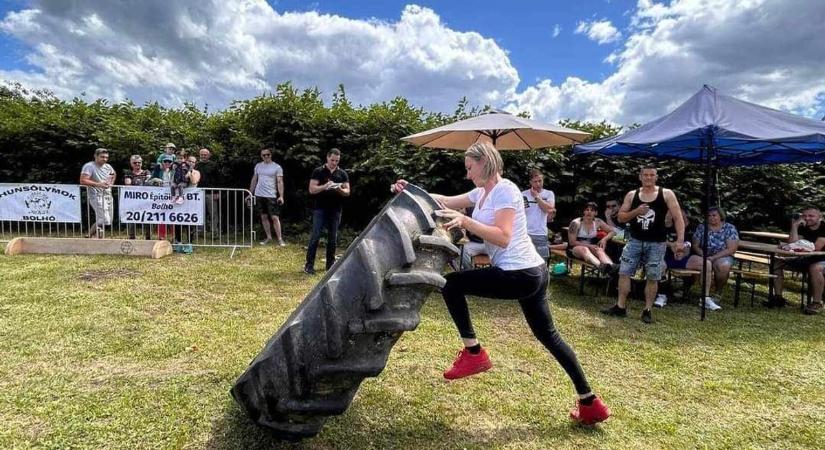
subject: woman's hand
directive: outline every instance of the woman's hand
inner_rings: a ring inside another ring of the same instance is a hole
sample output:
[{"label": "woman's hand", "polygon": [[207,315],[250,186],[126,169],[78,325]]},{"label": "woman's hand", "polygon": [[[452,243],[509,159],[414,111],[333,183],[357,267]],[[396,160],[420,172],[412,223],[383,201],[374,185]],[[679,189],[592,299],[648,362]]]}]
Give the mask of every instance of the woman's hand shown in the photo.
[{"label": "woman's hand", "polygon": [[600,240],[599,239],[598,246],[599,248],[604,249],[606,248],[608,241],[608,240],[606,237]]},{"label": "woman's hand", "polygon": [[405,188],[408,184],[407,180],[400,179],[395,182],[396,183],[391,184],[390,189],[391,193],[398,193],[405,189]]},{"label": "woman's hand", "polygon": [[436,210],[436,214],[440,217],[448,221],[443,225],[445,229],[450,230],[454,228],[466,228],[466,222],[468,217],[461,213],[457,211],[449,209]]}]

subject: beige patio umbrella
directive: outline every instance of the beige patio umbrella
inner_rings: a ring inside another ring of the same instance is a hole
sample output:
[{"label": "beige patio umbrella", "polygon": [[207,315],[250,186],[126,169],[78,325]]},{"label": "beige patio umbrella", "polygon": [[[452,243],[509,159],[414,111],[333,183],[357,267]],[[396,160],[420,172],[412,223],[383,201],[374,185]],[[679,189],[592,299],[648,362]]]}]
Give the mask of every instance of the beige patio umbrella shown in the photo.
[{"label": "beige patio umbrella", "polygon": [[485,141],[491,142],[498,150],[526,150],[582,143],[591,134],[573,129],[544,123],[520,117],[501,111],[494,111],[405,137],[401,140],[423,147],[464,150],[476,142]]}]

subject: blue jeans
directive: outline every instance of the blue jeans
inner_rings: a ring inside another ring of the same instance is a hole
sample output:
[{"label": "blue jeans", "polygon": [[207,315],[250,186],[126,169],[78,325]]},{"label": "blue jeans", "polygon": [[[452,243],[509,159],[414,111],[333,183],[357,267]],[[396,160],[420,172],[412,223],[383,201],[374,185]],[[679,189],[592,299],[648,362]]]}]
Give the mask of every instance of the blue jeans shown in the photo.
[{"label": "blue jeans", "polygon": [[337,242],[337,233],[341,218],[341,209],[314,209],[312,216],[312,228],[311,235],[307,250],[306,261],[305,267],[310,268],[314,267],[315,260],[318,246],[323,229],[327,228],[326,259],[326,267],[327,271],[333,264],[335,259],[335,253]]},{"label": "blue jeans", "polygon": [[647,280],[652,281],[659,281],[662,277],[666,268],[664,266],[664,257],[667,246],[665,242],[654,242],[642,241],[632,238],[626,244],[622,253],[619,274],[632,277],[640,265],[644,265]]}]

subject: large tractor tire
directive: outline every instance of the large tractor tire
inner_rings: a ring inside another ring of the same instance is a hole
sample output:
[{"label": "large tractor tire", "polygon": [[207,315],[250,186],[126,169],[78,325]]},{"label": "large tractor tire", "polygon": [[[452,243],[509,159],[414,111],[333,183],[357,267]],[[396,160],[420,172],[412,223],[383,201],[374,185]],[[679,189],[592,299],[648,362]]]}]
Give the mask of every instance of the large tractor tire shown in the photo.
[{"label": "large tractor tire", "polygon": [[434,211],[439,206],[423,189],[409,184],[406,189],[392,199],[372,221],[269,341],[232,388],[231,394],[255,422],[272,430],[277,437],[292,441],[316,435],[329,416],[341,414],[347,409],[364,377],[376,377],[384,369],[391,349],[403,332],[416,329],[420,321],[419,311],[429,293],[444,286],[443,270],[448,261],[458,255],[458,251],[442,228],[437,226]]}]

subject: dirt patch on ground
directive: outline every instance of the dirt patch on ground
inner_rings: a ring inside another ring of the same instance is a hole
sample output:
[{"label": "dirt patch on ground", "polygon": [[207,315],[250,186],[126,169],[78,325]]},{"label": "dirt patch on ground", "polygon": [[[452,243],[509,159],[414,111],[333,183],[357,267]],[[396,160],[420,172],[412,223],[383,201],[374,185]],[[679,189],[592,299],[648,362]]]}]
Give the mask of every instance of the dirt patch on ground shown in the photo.
[{"label": "dirt patch on ground", "polygon": [[89,282],[101,281],[113,278],[136,277],[142,275],[140,272],[127,269],[111,269],[109,270],[97,270],[85,271],[79,275],[79,280]]}]

